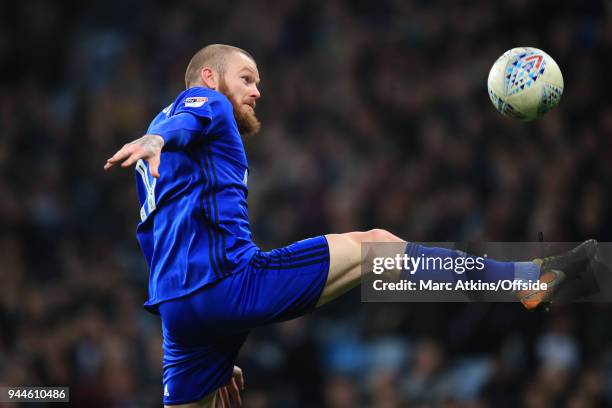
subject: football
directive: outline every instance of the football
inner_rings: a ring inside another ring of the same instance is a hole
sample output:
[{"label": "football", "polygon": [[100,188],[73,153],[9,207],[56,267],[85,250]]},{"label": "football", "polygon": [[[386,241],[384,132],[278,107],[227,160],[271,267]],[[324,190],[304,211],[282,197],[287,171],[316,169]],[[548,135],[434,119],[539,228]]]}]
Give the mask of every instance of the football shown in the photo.
[{"label": "football", "polygon": [[489,73],[487,85],[490,99],[497,110],[504,115],[508,117],[525,121],[530,121],[540,117],[559,103],[564,87],[564,81],[559,67],[552,57],[540,49],[528,47],[522,47],[509,50],[496,60]]}]

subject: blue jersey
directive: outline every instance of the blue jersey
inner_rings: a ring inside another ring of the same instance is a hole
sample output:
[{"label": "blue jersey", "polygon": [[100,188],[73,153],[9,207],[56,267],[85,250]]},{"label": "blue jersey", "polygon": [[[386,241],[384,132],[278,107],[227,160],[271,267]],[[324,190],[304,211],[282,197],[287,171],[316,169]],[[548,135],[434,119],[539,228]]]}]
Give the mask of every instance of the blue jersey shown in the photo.
[{"label": "blue jersey", "polygon": [[194,87],[183,92],[150,123],[147,133],[161,135],[165,142],[161,157],[159,180],[150,176],[147,163],[141,160],[136,164],[136,179],[138,195],[141,206],[137,237],[150,269],[149,284],[149,297],[144,306],[155,313],[160,302],[185,296],[226,276],[242,272],[258,249],[252,241],[247,209],[247,187],[248,165],[242,141],[233,113],[232,105],[224,95],[208,88]]}]

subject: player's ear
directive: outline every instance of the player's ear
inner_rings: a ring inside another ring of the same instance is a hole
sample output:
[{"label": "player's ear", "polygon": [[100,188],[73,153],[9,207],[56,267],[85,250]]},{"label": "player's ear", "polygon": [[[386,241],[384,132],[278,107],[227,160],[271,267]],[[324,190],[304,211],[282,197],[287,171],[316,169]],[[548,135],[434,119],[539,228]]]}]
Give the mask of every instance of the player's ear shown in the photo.
[{"label": "player's ear", "polygon": [[207,87],[214,90],[218,90],[218,84],[219,80],[217,72],[208,67],[203,67],[200,73],[203,84]]}]

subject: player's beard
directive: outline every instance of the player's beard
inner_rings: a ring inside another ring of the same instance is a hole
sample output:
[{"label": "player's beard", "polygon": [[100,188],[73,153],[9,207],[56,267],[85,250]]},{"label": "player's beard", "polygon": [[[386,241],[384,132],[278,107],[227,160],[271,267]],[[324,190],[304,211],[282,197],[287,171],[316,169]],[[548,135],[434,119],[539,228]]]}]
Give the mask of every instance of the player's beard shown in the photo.
[{"label": "player's beard", "polygon": [[233,113],[237,123],[240,134],[245,138],[252,136],[259,132],[261,126],[260,122],[253,112],[247,108],[242,104],[237,103],[229,93],[229,90],[223,77],[221,77],[219,83],[219,92],[227,96],[233,107]]}]

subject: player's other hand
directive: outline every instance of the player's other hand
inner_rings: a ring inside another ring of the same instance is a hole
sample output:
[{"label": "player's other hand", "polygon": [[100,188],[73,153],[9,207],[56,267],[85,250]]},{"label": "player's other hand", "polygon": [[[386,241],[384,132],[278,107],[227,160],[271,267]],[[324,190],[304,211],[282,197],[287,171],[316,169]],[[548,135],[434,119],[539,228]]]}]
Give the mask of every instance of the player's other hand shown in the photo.
[{"label": "player's other hand", "polygon": [[141,159],[146,160],[149,165],[149,170],[152,177],[159,178],[159,168],[161,152],[164,142],[163,138],[158,135],[146,134],[146,135],[125,145],[110,158],[109,158],[104,166],[104,170],[108,170],[115,165],[120,163],[122,168],[129,167]]},{"label": "player's other hand", "polygon": [[244,390],[244,383],[243,372],[238,366],[234,366],[232,377],[225,386],[218,389],[218,393],[216,401],[216,408],[223,408],[242,407],[242,401],[240,395],[240,391]]}]

